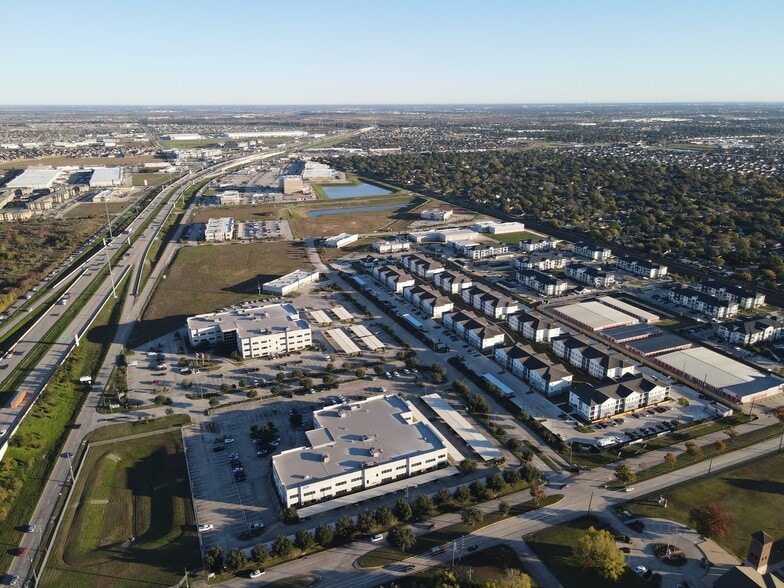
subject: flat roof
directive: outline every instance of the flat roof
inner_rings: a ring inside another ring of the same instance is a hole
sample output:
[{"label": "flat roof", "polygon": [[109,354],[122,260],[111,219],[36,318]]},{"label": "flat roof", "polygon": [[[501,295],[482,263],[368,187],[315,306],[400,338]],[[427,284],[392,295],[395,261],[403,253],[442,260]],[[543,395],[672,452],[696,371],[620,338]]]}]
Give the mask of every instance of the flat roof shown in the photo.
[{"label": "flat roof", "polygon": [[340,320],[353,320],[354,318],[352,314],[348,311],[341,305],[335,305],[330,309],[336,317]]},{"label": "flat roof", "polygon": [[784,380],[770,375],[729,357],[702,346],[696,346],[690,349],[678,351],[658,356],[656,360],[670,367],[676,371],[682,372],[718,390],[723,389],[732,394],[741,397],[769,391],[773,388],[780,388],[784,384]]},{"label": "flat roof", "polygon": [[114,181],[118,182],[122,180],[123,174],[123,169],[120,167],[98,167],[93,169],[93,172],[90,179],[90,182],[101,182]]},{"label": "flat roof", "polygon": [[646,322],[658,322],[662,318],[656,314],[614,297],[608,296],[603,296],[596,299],[601,303],[614,306],[615,308],[639,318]]},{"label": "flat roof", "polygon": [[505,394],[508,395],[512,395],[514,391],[505,384],[499,380],[493,375],[489,373],[484,373],[482,376],[485,380],[489,381]]},{"label": "flat roof", "polygon": [[625,343],[626,347],[645,356],[662,354],[671,351],[684,347],[688,347],[692,345],[691,341],[677,335],[669,333],[663,333],[662,335],[654,337],[632,341]]},{"label": "flat roof", "polygon": [[638,322],[638,318],[610,307],[597,301],[587,301],[563,306],[555,308],[554,311],[562,315],[575,322],[585,325],[593,330],[600,330],[619,325],[634,323]]},{"label": "flat roof", "polygon": [[623,342],[633,338],[648,337],[652,337],[662,335],[663,331],[658,327],[644,324],[631,325],[607,329],[602,331],[603,336],[615,342]]},{"label": "flat roof", "polygon": [[341,351],[348,354],[359,353],[360,349],[341,328],[333,328],[335,329],[330,329],[325,332],[331,338],[334,347],[335,346]]},{"label": "flat roof", "polygon": [[[289,488],[305,486],[315,481],[358,470],[362,467],[446,448],[445,443],[429,422],[420,415],[414,420],[411,405],[400,397],[391,395],[374,397],[363,401],[329,407],[313,412],[315,427],[326,429],[332,440],[323,445],[293,449],[275,456],[271,459],[281,482]],[[374,456],[374,449],[381,453]]]},{"label": "flat roof", "polygon": [[187,319],[188,330],[202,330],[214,327],[218,324],[224,333],[236,330],[238,336],[245,338],[249,336],[258,335],[291,329],[305,329],[310,327],[307,321],[301,318],[298,310],[292,304],[276,304],[259,307],[244,307],[226,312],[198,315]]},{"label": "flat roof", "polygon": [[314,270],[299,269],[290,273],[263,284],[264,287],[273,287],[278,288],[307,279],[312,278],[314,274],[318,274],[318,272]]},{"label": "flat roof", "polygon": [[61,172],[56,169],[38,168],[32,167],[27,169],[21,174],[6,184],[6,188],[36,188],[40,186],[50,187],[54,182]]},{"label": "flat roof", "polygon": [[349,328],[355,336],[359,339],[361,343],[371,350],[381,349],[386,347],[383,343],[363,325],[353,325]]},{"label": "flat roof", "polygon": [[324,311],[320,310],[314,310],[310,311],[310,315],[315,322],[319,324],[331,324],[332,320],[329,317]]},{"label": "flat roof", "polygon": [[455,409],[437,393],[433,393],[421,397],[452,430],[457,434],[485,461],[496,459],[502,457],[501,451],[496,448],[490,440],[478,431]]}]

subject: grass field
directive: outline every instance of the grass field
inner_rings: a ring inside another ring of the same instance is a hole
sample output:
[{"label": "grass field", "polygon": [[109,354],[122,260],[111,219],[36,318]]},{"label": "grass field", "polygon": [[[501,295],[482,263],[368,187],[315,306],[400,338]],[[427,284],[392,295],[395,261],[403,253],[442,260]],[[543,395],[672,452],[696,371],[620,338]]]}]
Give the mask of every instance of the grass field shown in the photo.
[{"label": "grass field", "polygon": [[626,588],[641,588],[653,585],[628,568],[622,577],[614,583],[607,581],[592,571],[584,570],[574,554],[574,550],[579,538],[590,525],[598,526],[596,522],[583,517],[574,520],[566,524],[552,527],[533,535],[529,541],[532,547],[549,569],[557,578],[565,588],[604,588],[608,586],[616,586]]},{"label": "grass field", "polygon": [[492,239],[504,243],[512,245],[517,245],[522,240],[539,238],[541,236],[528,231],[521,231],[521,232],[494,234],[487,235]]},{"label": "grass field", "polygon": [[689,525],[688,514],[691,509],[707,502],[714,501],[721,505],[730,516],[731,533],[727,538],[716,539],[720,545],[743,560],[747,554],[749,534],[763,529],[776,540],[770,559],[771,563],[784,560],[784,454],[777,454],[729,471],[725,471],[706,479],[680,487],[666,494],[668,502],[666,513],[652,500],[641,499],[627,504],[627,509],[640,516],[662,516]]},{"label": "grass field", "polygon": [[42,585],[114,587],[146,585],[171,585],[181,578],[185,568],[194,569],[200,565],[198,542],[180,431],[176,429],[128,442],[120,442],[91,447],[76,486],[74,504],[63,514],[63,523],[43,578]]},{"label": "grass field", "polygon": [[212,311],[222,307],[258,297],[258,287],[264,283],[299,268],[311,268],[302,243],[278,242],[262,242],[258,243],[190,247],[179,250],[165,280],[161,280],[134,335],[142,341],[155,338],[185,325],[185,321],[188,316]]},{"label": "grass field", "polygon": [[0,162],[0,169],[12,169],[24,168],[30,166],[101,166],[105,167],[130,166],[151,162],[161,161],[150,155],[151,156],[137,156],[121,158],[92,157],[86,158],[73,158],[66,156],[61,156],[45,157],[33,159],[19,159]]},{"label": "grass field", "polygon": [[145,186],[144,182],[147,181],[147,186],[153,187],[163,183],[173,177],[169,174],[163,173],[134,173],[132,176],[132,186]]},{"label": "grass field", "polygon": [[118,201],[105,203],[82,203],[69,210],[64,216],[64,218],[99,218],[98,226],[106,224],[106,210],[107,206],[111,217],[125,209],[130,204],[129,200]]}]

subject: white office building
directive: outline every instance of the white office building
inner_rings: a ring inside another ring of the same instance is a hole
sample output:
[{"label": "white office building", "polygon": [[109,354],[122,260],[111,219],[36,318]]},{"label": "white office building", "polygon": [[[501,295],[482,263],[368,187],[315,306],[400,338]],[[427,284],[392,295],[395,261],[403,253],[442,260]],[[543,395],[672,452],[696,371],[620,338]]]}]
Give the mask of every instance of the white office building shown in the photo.
[{"label": "white office building", "polygon": [[195,348],[208,347],[223,345],[234,347],[243,358],[251,358],[271,356],[303,349],[312,345],[311,329],[307,321],[301,317],[299,312],[292,304],[275,304],[261,307],[243,307],[224,312],[199,315],[187,319],[187,327],[190,344]]},{"label": "white office building", "polygon": [[234,219],[230,217],[222,217],[220,218],[210,218],[206,224],[204,238],[208,242],[215,242],[231,240],[233,238],[234,226]]},{"label": "white office building", "polygon": [[308,445],[283,452],[272,457],[273,481],[284,506],[302,506],[378,486],[404,478],[409,478],[447,465],[447,451],[445,441],[430,423],[408,402],[397,396],[380,396],[361,401],[327,407],[313,413],[314,429],[306,433]]},{"label": "white office building", "polygon": [[360,238],[358,234],[341,233],[341,234],[334,236],[326,238],[324,242],[327,247],[340,248],[355,242]]}]

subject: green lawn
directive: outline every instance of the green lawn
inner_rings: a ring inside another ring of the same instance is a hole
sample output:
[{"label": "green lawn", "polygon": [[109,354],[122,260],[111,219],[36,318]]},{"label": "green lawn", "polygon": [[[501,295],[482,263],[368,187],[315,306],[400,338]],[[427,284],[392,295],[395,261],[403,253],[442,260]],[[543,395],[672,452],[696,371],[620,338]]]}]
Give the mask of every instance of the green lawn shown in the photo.
[{"label": "green lawn", "polygon": [[745,559],[750,534],[762,529],[776,540],[771,557],[771,563],[784,560],[784,454],[777,454],[733,470],[725,471],[694,483],[684,485],[664,493],[669,503],[665,512],[657,503],[658,493],[651,501],[645,498],[626,504],[627,510],[639,516],[663,516],[689,525],[688,512],[696,506],[712,501],[719,503],[730,516],[731,533],[727,538],[716,539],[718,543],[741,559]]},{"label": "green lawn", "polygon": [[[79,508],[67,509],[43,579],[43,585],[62,586],[106,586],[171,585],[181,578],[185,568],[194,569],[200,564],[198,542],[180,430],[177,428],[144,438],[90,447],[80,473],[74,495]],[[114,433],[124,433],[126,428],[118,428]]]},{"label": "green lawn", "polygon": [[500,242],[513,245],[517,245],[522,240],[538,238],[542,236],[528,231],[521,231],[521,232],[494,234],[489,234],[490,238]]},{"label": "green lawn", "polygon": [[653,585],[628,568],[622,577],[614,583],[608,581],[600,577],[597,573],[583,569],[573,553],[579,539],[589,526],[598,526],[596,522],[583,517],[574,520],[566,524],[549,528],[527,538],[531,546],[549,569],[566,588],[605,588],[609,586],[614,586],[626,588],[641,588]]}]

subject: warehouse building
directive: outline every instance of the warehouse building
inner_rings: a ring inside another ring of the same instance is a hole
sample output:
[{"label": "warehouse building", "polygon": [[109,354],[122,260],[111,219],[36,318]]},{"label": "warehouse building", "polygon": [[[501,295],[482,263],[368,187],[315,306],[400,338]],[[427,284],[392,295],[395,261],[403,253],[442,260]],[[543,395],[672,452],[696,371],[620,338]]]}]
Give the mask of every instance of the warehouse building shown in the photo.
[{"label": "warehouse building", "polygon": [[312,270],[299,269],[295,271],[269,282],[263,284],[262,288],[264,292],[285,296],[289,293],[300,289],[304,285],[318,281],[320,272]]},{"label": "warehouse building", "polygon": [[198,315],[187,319],[188,336],[191,345],[195,348],[225,345],[234,349],[244,358],[266,357],[308,348],[312,344],[311,329],[307,321],[301,317],[299,312],[292,304],[276,304],[259,307],[244,307],[226,312]]},{"label": "warehouse building", "polygon": [[122,185],[123,177],[123,167],[113,167],[111,168],[99,167],[93,169],[93,171],[89,181],[90,188],[111,187]]},{"label": "warehouse building", "polygon": [[7,183],[6,188],[17,194],[28,193],[37,190],[51,189],[53,185],[57,180],[60,175],[61,171],[50,167],[39,166],[37,167],[29,167],[21,174]]},{"label": "warehouse building", "polygon": [[359,238],[358,234],[341,233],[341,234],[334,236],[326,238],[324,242],[327,247],[341,248],[352,243],[356,242]]},{"label": "warehouse building", "polygon": [[426,419],[408,402],[397,396],[379,396],[362,401],[327,407],[313,413],[314,429],[307,432],[308,446],[288,450],[272,458],[273,480],[284,507],[298,507],[414,476],[445,466],[447,462],[447,449],[445,441]]}]

